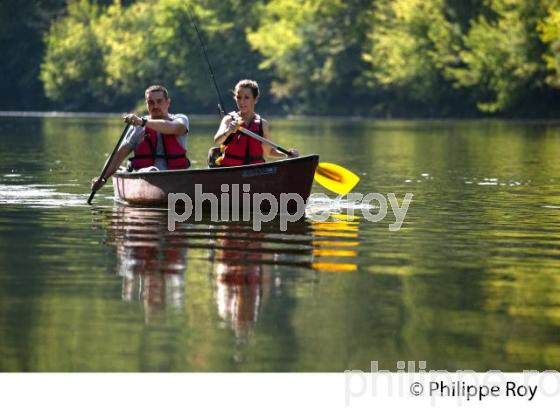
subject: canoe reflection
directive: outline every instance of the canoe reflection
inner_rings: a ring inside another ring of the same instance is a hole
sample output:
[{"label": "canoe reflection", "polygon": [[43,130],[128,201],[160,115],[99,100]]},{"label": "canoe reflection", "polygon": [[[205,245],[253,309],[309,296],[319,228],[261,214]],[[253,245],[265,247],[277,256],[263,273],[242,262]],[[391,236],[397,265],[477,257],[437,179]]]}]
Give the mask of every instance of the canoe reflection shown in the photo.
[{"label": "canoe reflection", "polygon": [[296,281],[302,272],[317,271],[353,271],[358,268],[354,262],[357,255],[358,237],[358,222],[330,221],[319,223],[305,220],[289,225],[288,231],[282,232],[278,223],[265,224],[261,232],[254,232],[251,223],[215,223],[208,221],[178,224],[174,232],[167,231],[167,212],[164,210],[118,206],[111,210],[107,232],[107,244],[115,247],[117,258],[116,273],[122,277],[122,299],[126,301],[143,301],[146,323],[157,322],[165,319],[165,311],[184,312],[189,300],[188,288],[186,296],[186,275],[199,286],[201,276],[206,276],[219,320],[234,332],[237,338],[244,339],[250,335],[262,315],[268,300],[282,294],[286,282]]},{"label": "canoe reflection", "polygon": [[187,257],[187,248],[183,245],[167,231],[165,215],[158,211],[142,210],[120,207],[114,210],[109,242],[116,246],[117,260],[117,274],[122,277],[122,299],[126,301],[142,300],[144,305],[146,323],[156,321],[166,308],[181,310],[184,305],[184,275]]},{"label": "canoe reflection", "polygon": [[281,285],[280,276],[276,276],[275,281],[271,280],[272,274],[271,265],[266,264],[266,255],[262,253],[263,243],[266,239],[266,234],[240,230],[234,226],[228,226],[226,235],[216,240],[217,248],[213,254],[213,276],[215,283],[215,298],[219,316],[234,332],[238,339],[248,338],[258,319],[260,309],[262,304],[266,304],[270,294],[272,285],[278,289]]}]

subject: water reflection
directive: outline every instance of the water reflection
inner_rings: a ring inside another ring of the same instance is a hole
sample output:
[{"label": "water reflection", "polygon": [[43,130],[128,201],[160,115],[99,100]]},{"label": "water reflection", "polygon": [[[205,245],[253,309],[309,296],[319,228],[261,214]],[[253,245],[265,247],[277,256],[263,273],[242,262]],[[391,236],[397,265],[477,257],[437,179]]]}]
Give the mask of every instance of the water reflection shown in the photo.
[{"label": "water reflection", "polygon": [[[380,368],[393,369],[398,360],[426,360],[430,368],[488,370],[557,369],[560,365],[560,202],[559,123],[475,122],[379,122],[348,124],[321,121],[277,122],[285,144],[297,145],[303,153],[319,150],[323,161],[333,160],[360,173],[359,191],[415,195],[401,232],[388,232],[386,224],[347,219],[335,214],[340,204],[316,203],[319,212],[328,206],[329,221],[322,223],[307,220],[282,233],[273,223],[255,237],[247,224],[181,223],[175,233],[167,232],[165,211],[115,207],[109,187],[97,194],[93,216],[86,204],[91,176],[98,174],[123,126],[113,120],[52,119],[5,120],[0,125],[5,159],[0,171],[0,310],[0,371],[318,371],[367,370],[371,360],[380,360]],[[195,122],[191,150],[193,161],[204,167],[208,133],[215,131],[215,121]]]},{"label": "water reflection", "polygon": [[264,256],[262,252],[262,241],[266,236],[261,233],[252,233],[246,230],[241,230],[236,226],[226,226],[226,234],[216,239],[216,248],[212,253],[212,274],[215,285],[215,298],[219,316],[234,332],[237,338],[243,339],[248,338],[258,319],[261,304],[268,300],[272,286],[280,287],[281,281],[279,276],[275,282],[270,279],[272,274],[270,265],[264,264]]},{"label": "water reflection", "polygon": [[235,340],[232,355],[235,363],[242,363],[247,360],[245,352],[250,349],[251,341],[254,337],[255,328],[263,310],[266,306],[272,294],[281,292],[282,284],[281,276],[273,271],[273,265],[266,263],[268,258],[263,245],[267,239],[265,233],[253,232],[242,225],[224,225],[224,231],[216,235],[215,248],[210,251],[211,266],[210,279],[213,284],[213,297],[215,301],[218,316],[222,324],[233,332]]},{"label": "water reflection", "polygon": [[[182,313],[190,296],[186,287],[186,275],[207,275],[217,317],[221,324],[232,331],[239,343],[243,344],[250,338],[268,300],[281,294],[284,281],[297,279],[296,271],[356,271],[358,266],[352,262],[358,254],[358,222],[340,220],[336,214],[331,221],[317,222],[306,220],[290,224],[287,231],[280,231],[279,220],[265,225],[262,231],[255,233],[251,223],[213,223],[209,221],[178,224],[173,232],[167,230],[167,214],[166,210],[116,206],[111,211],[107,225],[106,243],[115,248],[117,259],[116,272],[122,279],[122,300],[129,302],[139,301],[143,304],[146,323],[164,323],[167,312]],[[196,261],[196,268],[189,269],[189,261]],[[201,259],[207,262],[207,270],[200,263]]]},{"label": "water reflection", "polygon": [[166,214],[156,210],[146,210],[122,207],[118,207],[113,210],[107,243],[115,246],[117,257],[117,274],[122,277],[122,299],[126,301],[142,300],[144,307],[146,324],[160,319],[165,308],[170,307],[180,310],[184,304],[184,272],[186,267],[187,249],[179,239],[169,234],[166,223]]}]

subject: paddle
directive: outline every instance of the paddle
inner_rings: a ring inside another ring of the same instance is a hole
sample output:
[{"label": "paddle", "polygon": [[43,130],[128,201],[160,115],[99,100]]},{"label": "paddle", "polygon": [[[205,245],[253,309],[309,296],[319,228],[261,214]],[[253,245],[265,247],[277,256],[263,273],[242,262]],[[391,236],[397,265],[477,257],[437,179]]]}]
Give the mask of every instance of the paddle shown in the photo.
[{"label": "paddle", "polygon": [[[331,163],[319,163],[314,177],[316,182],[328,189],[340,195],[344,195],[350,192],[360,180],[359,176],[339,165]],[[239,127],[239,129],[242,133],[270,146],[287,155],[290,156],[290,152],[282,147],[259,135],[243,127]]]},{"label": "paddle", "polygon": [[[315,175],[315,180],[324,187],[340,195],[344,195],[351,191],[358,182],[360,178],[352,172],[336,164],[328,163],[319,163]],[[218,108],[221,118],[225,115],[225,108],[219,88],[216,82],[214,72],[208,56],[204,42],[192,14],[188,12],[192,24],[195,30],[202,49],[218,99]],[[241,127],[240,131],[249,136],[254,138],[275,148],[281,152],[289,156],[290,152],[266,139],[246,129]]]},{"label": "paddle", "polygon": [[[112,160],[121,144],[121,143],[127,132],[130,125],[128,123],[123,130],[123,131],[115,147],[114,148],[112,153],[106,162],[104,166],[100,175],[99,179],[101,179],[105,178],[105,174]],[[97,191],[93,190],[92,191],[87,201],[87,202],[90,206],[92,201]]]}]

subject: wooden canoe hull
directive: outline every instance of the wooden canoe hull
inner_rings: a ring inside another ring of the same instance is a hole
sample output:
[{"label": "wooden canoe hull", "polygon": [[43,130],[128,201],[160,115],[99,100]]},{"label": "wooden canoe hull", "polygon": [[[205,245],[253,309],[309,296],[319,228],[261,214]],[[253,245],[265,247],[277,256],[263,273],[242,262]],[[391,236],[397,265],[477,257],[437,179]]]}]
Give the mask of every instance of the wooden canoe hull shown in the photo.
[{"label": "wooden canoe hull", "polygon": [[177,194],[187,194],[194,203],[196,191],[215,195],[218,199],[223,192],[222,185],[227,184],[231,194],[235,191],[235,184],[240,193],[244,192],[243,185],[249,184],[251,198],[254,193],[265,193],[272,194],[279,202],[281,194],[293,193],[299,195],[306,202],[311,192],[314,175],[319,159],[318,154],[300,157],[281,160],[267,163],[234,167],[150,172],[117,172],[113,177],[113,185],[115,197],[118,201],[132,205],[145,206],[168,206],[168,195],[172,193]]}]

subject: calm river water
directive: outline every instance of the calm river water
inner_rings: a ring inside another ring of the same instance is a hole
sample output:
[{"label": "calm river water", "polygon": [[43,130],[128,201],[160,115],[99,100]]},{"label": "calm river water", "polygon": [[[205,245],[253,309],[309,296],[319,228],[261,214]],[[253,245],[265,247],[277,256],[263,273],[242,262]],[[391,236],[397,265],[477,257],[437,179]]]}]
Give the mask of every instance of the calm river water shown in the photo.
[{"label": "calm river water", "polygon": [[[261,233],[253,233],[250,224],[200,223],[179,225],[175,232],[168,232],[166,211],[116,206],[108,186],[97,194],[93,208],[86,205],[90,178],[97,175],[123,129],[116,118],[1,118],[0,129],[0,261],[0,371],[321,371],[368,370],[371,361],[378,360],[382,369],[395,370],[397,360],[427,361],[427,369],[509,370],[560,369],[560,123],[508,122],[271,120],[274,139],[284,147],[297,147],[301,153],[319,153],[322,161],[334,162],[358,172],[362,179],[355,192],[395,193],[400,202],[407,191],[414,195],[402,228],[394,233],[387,226],[395,221],[390,211],[385,221],[369,223],[356,208],[354,219],[344,218],[335,200],[314,204],[333,213],[325,223],[307,219],[282,232],[276,224],[265,225]],[[203,167],[217,120],[192,120],[189,150],[194,167]],[[316,184],[313,192],[327,192]]]}]

